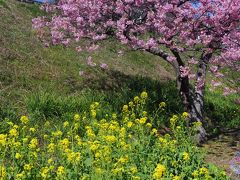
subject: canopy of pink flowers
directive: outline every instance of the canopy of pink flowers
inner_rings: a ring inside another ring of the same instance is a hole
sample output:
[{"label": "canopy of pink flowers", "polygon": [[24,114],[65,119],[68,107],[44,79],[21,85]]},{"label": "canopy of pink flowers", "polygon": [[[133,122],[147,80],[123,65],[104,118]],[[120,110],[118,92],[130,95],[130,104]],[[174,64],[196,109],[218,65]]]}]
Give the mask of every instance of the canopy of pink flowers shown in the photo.
[{"label": "canopy of pink flowers", "polygon": [[[33,27],[38,30],[40,36],[50,35],[50,43],[67,45],[73,41],[79,41],[83,38],[91,39],[95,43],[112,35],[124,44],[127,44],[134,48],[145,50],[164,47],[182,53],[195,51],[202,52],[206,51],[214,53],[211,59],[211,72],[219,76],[221,75],[218,71],[219,68],[229,66],[239,71],[240,49],[240,0],[195,0],[195,2],[187,0],[60,0],[57,5],[45,5],[43,8],[51,15],[33,19]],[[169,52],[166,60],[170,62],[177,58]],[[187,65],[198,61],[190,57],[185,59]],[[184,72],[184,76],[188,75],[190,69],[182,67],[181,71]],[[89,49],[95,49],[98,45],[92,45]]]}]

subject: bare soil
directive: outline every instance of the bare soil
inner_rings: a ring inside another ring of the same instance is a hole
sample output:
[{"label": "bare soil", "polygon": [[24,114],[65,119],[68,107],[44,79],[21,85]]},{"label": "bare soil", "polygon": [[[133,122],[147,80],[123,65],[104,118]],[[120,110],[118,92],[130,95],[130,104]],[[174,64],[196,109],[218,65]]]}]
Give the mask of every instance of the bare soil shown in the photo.
[{"label": "bare soil", "polygon": [[210,140],[205,144],[203,146],[204,150],[206,150],[206,160],[208,163],[212,163],[221,168],[223,168],[230,177],[233,180],[240,180],[240,175],[235,174],[231,169],[230,166],[230,161],[233,159],[237,152],[240,152],[240,129],[236,130],[231,130],[226,133],[221,134],[218,136]]}]

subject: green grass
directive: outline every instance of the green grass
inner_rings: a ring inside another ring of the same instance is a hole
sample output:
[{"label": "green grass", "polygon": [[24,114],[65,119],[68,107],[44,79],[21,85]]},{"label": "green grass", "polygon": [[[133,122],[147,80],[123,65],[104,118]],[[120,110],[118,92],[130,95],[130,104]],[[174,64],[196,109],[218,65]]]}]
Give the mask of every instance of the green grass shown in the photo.
[{"label": "green grass", "polygon": [[217,92],[213,93],[207,92],[206,98],[205,99],[206,107],[205,107],[207,114],[208,117],[211,117],[211,121],[215,124],[219,126],[224,126],[230,128],[238,127],[240,124],[240,118],[239,114],[240,114],[239,104],[235,103],[235,100],[240,97],[239,96],[235,94],[227,96],[229,97],[224,97],[219,93]]},{"label": "green grass", "polygon": [[0,6],[3,6],[4,8],[8,8],[7,4],[6,4],[5,0],[0,0]]}]

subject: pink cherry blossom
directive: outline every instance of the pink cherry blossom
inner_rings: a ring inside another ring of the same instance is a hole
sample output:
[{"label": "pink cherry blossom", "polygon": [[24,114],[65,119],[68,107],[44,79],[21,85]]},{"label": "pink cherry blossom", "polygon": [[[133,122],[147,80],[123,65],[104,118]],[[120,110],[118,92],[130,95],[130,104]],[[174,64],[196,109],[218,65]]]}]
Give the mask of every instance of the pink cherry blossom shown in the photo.
[{"label": "pink cherry blossom", "polygon": [[103,70],[107,70],[108,69],[108,65],[105,63],[101,63],[100,68]]},{"label": "pink cherry blossom", "polygon": [[91,56],[90,55],[87,59],[87,65],[92,66],[90,67],[95,67],[96,65],[96,63],[94,63]]}]

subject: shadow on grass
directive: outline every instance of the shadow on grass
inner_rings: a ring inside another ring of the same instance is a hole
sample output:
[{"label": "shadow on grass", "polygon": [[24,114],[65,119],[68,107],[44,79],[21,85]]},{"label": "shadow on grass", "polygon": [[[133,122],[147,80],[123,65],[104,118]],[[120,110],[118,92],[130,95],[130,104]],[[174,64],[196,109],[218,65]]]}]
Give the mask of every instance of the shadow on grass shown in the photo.
[{"label": "shadow on grass", "polygon": [[[72,118],[74,113],[79,112],[88,111],[91,103],[97,101],[101,103],[101,107],[100,118],[105,116],[107,114],[120,113],[123,105],[126,104],[143,91],[147,91],[149,95],[149,100],[147,101],[146,108],[150,115],[159,107],[159,103],[163,101],[167,103],[167,106],[165,114],[169,114],[181,112],[182,108],[174,82],[171,81],[167,82],[159,82],[146,77],[126,75],[117,71],[100,72],[96,77],[85,77],[82,83],[82,86],[71,84],[65,84],[65,86],[70,86],[72,91],[71,93],[68,89],[67,92],[61,91],[47,87],[42,87],[43,90],[39,91],[33,90],[25,99],[25,104],[28,115],[32,117],[36,121],[48,120],[53,119],[64,120],[70,117]],[[23,114],[16,114],[9,110],[13,108],[9,107],[5,108],[0,108],[0,119],[9,118],[13,120]],[[163,122],[166,118],[162,117]],[[69,81],[70,83],[75,81]]]},{"label": "shadow on grass", "polygon": [[[25,98],[25,104],[28,114],[37,121],[53,119],[64,120],[67,118],[72,118],[74,113],[88,111],[91,103],[97,101],[101,103],[101,107],[100,118],[105,116],[107,114],[116,113],[120,113],[122,106],[132,100],[135,96],[140,94],[143,91],[147,91],[149,95],[149,100],[147,101],[146,108],[150,116],[153,116],[158,107],[160,102],[164,101],[167,105],[166,112],[158,116],[164,124],[168,120],[170,115],[184,112],[183,111],[183,107],[173,80],[167,80],[164,82],[160,82],[147,77],[128,75],[123,74],[121,71],[103,71],[96,73],[92,73],[85,77],[82,83],[82,86],[71,84],[68,84],[75,81],[72,81],[64,85],[71,87],[68,91],[61,91],[47,87],[41,87],[42,91],[37,92],[34,90]],[[207,92],[206,111],[207,117],[212,120],[211,128],[216,126],[219,122],[230,123],[225,120],[227,116],[226,112],[232,113],[236,113],[236,107],[230,106],[230,104],[219,106],[219,100],[215,101],[217,99]],[[15,114],[13,108],[8,106],[4,107],[0,107],[0,119],[4,118],[17,119],[21,114]],[[238,115],[231,118],[235,122],[237,122]],[[214,121],[217,116],[218,121]]]},{"label": "shadow on grass", "polygon": [[162,101],[166,102],[168,106],[172,113],[176,113],[182,110],[180,99],[179,99],[177,90],[175,86],[175,82],[171,80],[161,82],[152,79],[148,77],[138,76],[126,75],[118,71],[109,71],[102,76],[100,76],[97,80],[94,78],[85,78],[85,84],[87,84],[87,87],[95,91],[106,92],[106,99],[113,104],[117,103],[119,107],[119,105],[123,104],[128,102],[143,91],[147,91],[149,95],[149,102],[148,106],[149,110],[154,110]]}]

